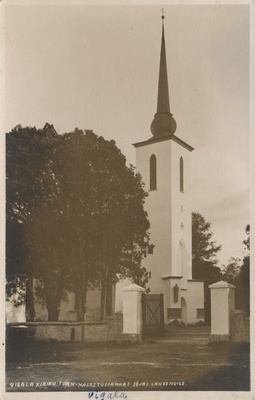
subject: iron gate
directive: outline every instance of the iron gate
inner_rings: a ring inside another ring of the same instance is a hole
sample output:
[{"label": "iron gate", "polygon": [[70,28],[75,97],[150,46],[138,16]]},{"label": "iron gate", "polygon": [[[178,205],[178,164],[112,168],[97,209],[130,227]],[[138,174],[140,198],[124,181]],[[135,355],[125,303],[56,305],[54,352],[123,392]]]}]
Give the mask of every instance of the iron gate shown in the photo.
[{"label": "iron gate", "polygon": [[148,294],[142,293],[142,309],[143,331],[142,329],[143,336],[163,336],[164,332],[164,311],[163,298],[163,294]]}]

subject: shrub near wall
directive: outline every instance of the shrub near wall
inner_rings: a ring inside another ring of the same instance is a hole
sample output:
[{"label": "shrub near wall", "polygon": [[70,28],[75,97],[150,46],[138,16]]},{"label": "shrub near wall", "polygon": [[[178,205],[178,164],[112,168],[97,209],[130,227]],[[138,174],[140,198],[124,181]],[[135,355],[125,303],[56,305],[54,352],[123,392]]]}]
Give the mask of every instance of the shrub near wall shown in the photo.
[{"label": "shrub near wall", "polygon": [[231,341],[234,342],[248,342],[250,339],[250,321],[249,319],[242,310],[233,310],[231,314],[230,336]]}]

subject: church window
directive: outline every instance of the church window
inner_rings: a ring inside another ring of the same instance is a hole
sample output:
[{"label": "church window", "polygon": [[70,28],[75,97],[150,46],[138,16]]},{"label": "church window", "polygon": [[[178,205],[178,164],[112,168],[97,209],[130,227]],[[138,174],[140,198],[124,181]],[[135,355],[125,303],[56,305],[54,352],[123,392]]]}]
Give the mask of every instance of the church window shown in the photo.
[{"label": "church window", "polygon": [[181,157],[180,160],[180,192],[184,193],[184,168],[183,157]]},{"label": "church window", "polygon": [[150,158],[150,190],[156,190],[157,188],[157,165],[156,156],[153,154]]}]

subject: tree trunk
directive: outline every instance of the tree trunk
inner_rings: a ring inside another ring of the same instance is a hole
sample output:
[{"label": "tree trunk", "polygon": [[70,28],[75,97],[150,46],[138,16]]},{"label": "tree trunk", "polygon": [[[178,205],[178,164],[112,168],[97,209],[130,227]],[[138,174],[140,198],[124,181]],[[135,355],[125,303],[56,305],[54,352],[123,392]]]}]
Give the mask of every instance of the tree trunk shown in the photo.
[{"label": "tree trunk", "polygon": [[26,320],[30,322],[33,322],[35,319],[34,297],[33,292],[33,277],[29,277],[26,282]]},{"label": "tree trunk", "polygon": [[60,310],[61,309],[54,304],[48,304],[50,303],[48,300],[47,305],[48,317],[48,321],[55,322],[53,321],[58,321]]},{"label": "tree trunk", "polygon": [[100,317],[100,321],[102,321],[104,319],[105,315],[106,299],[106,279],[104,278],[101,283],[101,300]]},{"label": "tree trunk", "polygon": [[76,300],[77,314],[77,321],[83,322],[84,320],[84,301],[83,294],[82,290],[78,290],[76,293],[77,301]]},{"label": "tree trunk", "polygon": [[48,315],[48,321],[58,321],[59,316],[60,312],[61,301],[62,293],[62,289],[58,289],[56,292],[52,293],[52,286],[46,280],[46,285],[44,280],[45,295],[46,307],[47,307]]},{"label": "tree trunk", "polygon": [[112,315],[112,277],[110,272],[108,272],[107,282],[106,293],[106,316],[108,316]]},{"label": "tree trunk", "polygon": [[108,268],[107,270],[108,265],[107,264],[108,252],[107,237],[105,233],[106,232],[103,232],[102,241],[102,262],[101,283],[101,300],[100,317],[100,321],[101,321],[105,318],[106,304],[107,284]]},{"label": "tree trunk", "polygon": [[84,320],[84,315],[86,311],[86,304],[87,284],[87,279],[84,277],[82,277],[77,283],[76,299],[77,317],[77,321],[83,322]]},{"label": "tree trunk", "polygon": [[210,289],[206,288],[208,289],[204,291],[204,298],[205,306],[204,304],[205,312],[205,321],[206,325],[210,326],[211,324],[211,296]]},{"label": "tree trunk", "polygon": [[[87,287],[88,281],[83,275],[80,280],[77,282],[76,299],[77,320],[77,321],[82,322],[84,322],[85,318],[84,317],[86,310],[86,301]],[[82,324],[81,329],[81,342],[84,342],[84,338],[85,334],[84,329],[84,324]]]}]

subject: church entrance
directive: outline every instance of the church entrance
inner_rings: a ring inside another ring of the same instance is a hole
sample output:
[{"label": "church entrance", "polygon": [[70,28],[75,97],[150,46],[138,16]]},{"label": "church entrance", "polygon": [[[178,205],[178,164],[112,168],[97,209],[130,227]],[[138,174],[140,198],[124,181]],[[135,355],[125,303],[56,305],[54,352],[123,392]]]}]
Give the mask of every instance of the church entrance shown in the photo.
[{"label": "church entrance", "polygon": [[164,315],[163,294],[148,294],[142,293],[142,316],[143,326],[142,333],[143,337],[159,336],[163,336],[164,332]]}]

